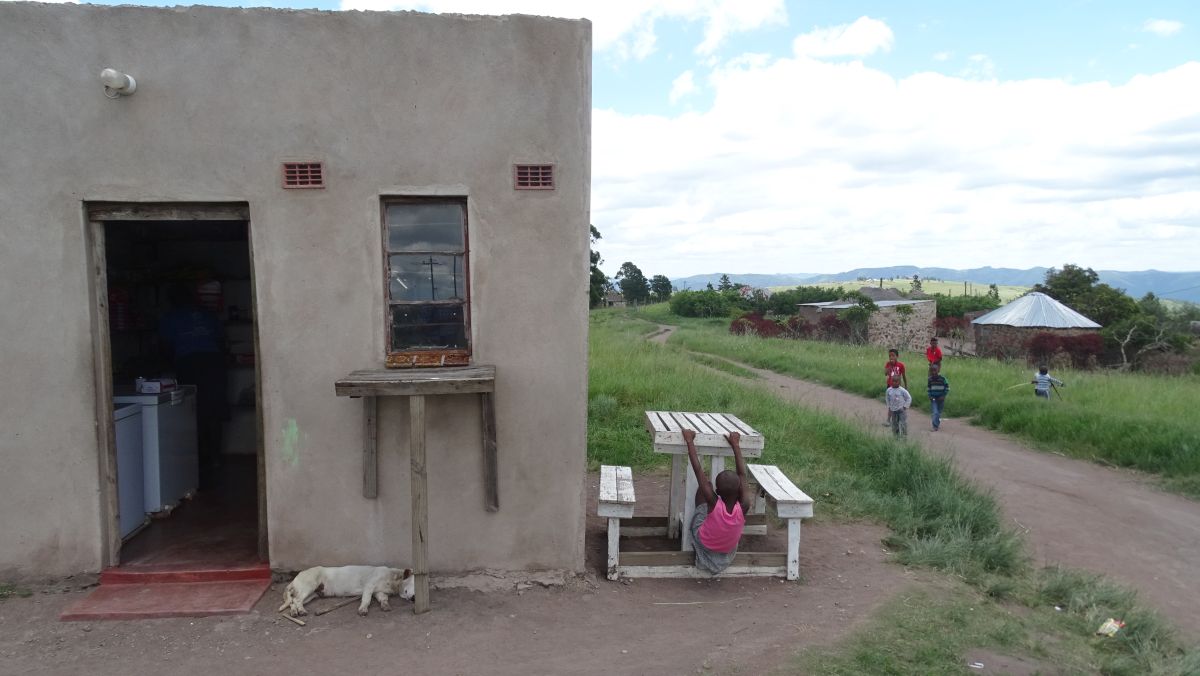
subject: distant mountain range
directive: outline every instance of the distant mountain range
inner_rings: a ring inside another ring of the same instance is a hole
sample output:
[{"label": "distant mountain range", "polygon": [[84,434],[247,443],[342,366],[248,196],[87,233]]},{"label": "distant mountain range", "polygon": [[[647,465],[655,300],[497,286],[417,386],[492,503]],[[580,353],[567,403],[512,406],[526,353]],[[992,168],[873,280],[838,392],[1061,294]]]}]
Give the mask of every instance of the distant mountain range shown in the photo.
[{"label": "distant mountain range", "polygon": [[[1044,281],[1047,268],[1016,269],[987,267],[970,269],[928,268],[913,266],[890,266],[892,267],[860,268],[834,274],[795,273],[789,274],[728,274],[734,284],[745,284],[756,288],[801,285],[822,282],[853,282],[861,278],[872,279],[902,277],[910,278],[915,274],[923,278],[960,282],[971,282],[978,285],[996,284],[1001,285],[1028,286]],[[1099,281],[1124,290],[1130,296],[1139,298],[1152,291],[1159,297],[1200,303],[1200,272],[1126,271],[1099,270]],[[703,289],[710,283],[716,288],[723,273],[697,275],[671,280],[676,289]]]}]

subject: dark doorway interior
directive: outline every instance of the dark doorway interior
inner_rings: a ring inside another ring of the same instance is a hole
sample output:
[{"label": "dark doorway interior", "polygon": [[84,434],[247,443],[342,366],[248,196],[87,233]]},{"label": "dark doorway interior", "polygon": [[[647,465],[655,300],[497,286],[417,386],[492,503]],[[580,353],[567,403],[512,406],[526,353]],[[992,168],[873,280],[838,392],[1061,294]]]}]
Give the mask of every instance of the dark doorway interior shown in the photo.
[{"label": "dark doorway interior", "polygon": [[[117,476],[122,568],[156,570],[230,568],[258,564],[258,511],[256,358],[253,325],[254,310],[248,228],[246,221],[106,221],[104,227],[114,411],[117,445]],[[164,390],[154,393],[155,382]]]}]

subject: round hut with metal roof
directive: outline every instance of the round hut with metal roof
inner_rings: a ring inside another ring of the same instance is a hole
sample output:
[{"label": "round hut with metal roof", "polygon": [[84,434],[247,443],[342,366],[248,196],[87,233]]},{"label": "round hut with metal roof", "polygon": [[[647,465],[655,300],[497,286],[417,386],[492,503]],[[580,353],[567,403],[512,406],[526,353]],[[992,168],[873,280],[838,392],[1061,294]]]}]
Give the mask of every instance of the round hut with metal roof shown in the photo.
[{"label": "round hut with metal roof", "polygon": [[1102,326],[1044,293],[1031,292],[993,311],[973,320],[976,354],[982,356],[1012,356],[1024,353],[1029,340],[1035,335],[1041,333],[1050,333],[1060,336],[1071,336],[1098,332]]}]

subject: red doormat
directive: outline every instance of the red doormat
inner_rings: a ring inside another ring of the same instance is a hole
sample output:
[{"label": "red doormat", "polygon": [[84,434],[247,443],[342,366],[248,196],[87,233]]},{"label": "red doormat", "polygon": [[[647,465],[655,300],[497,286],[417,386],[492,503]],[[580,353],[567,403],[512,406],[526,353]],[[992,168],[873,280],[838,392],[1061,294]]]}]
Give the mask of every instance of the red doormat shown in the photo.
[{"label": "red doormat", "polygon": [[142,567],[121,567],[108,570],[101,574],[101,584],[87,596],[66,609],[59,618],[64,621],[119,620],[240,614],[249,613],[271,584],[271,574],[267,563],[253,566],[210,570],[183,569],[172,566]]}]

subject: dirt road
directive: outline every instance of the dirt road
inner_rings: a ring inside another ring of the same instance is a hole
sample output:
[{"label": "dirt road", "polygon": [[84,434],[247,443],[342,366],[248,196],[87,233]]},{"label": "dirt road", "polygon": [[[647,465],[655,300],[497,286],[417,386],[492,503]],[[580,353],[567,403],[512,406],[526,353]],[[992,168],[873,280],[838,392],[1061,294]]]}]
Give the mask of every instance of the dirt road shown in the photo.
[{"label": "dirt road", "polygon": [[[965,475],[994,491],[1012,525],[1025,533],[1037,565],[1059,564],[1103,574],[1138,591],[1139,598],[1171,619],[1183,637],[1200,642],[1200,503],[1160,491],[1139,475],[1049,453],[1036,451],[1007,436],[972,426],[962,419],[943,419],[940,431],[932,433],[927,415],[915,410],[909,418],[910,438],[931,450],[952,457]],[[832,388],[739,364],[760,376],[759,383],[785,399],[860,422],[866,428],[883,435],[884,403],[853,395]],[[953,383],[953,362],[945,364],[946,375]],[[954,415],[953,393],[947,400],[947,413]],[[670,332],[655,334],[654,341],[665,342]]]},{"label": "dirt road", "polygon": [[[569,580],[565,586],[545,588],[535,583],[501,591],[434,590],[432,612],[414,617],[410,605],[393,599],[393,611],[385,614],[374,607],[367,618],[357,616],[352,605],[319,617],[309,615],[303,628],[275,615],[284,585],[276,583],[251,614],[241,616],[104,622],[58,622],[59,613],[86,592],[75,582],[36,590],[32,597],[0,600],[0,675],[150,676],[160,674],[475,674],[493,676],[540,674],[614,675],[762,674],[787,664],[805,647],[829,644],[853,631],[884,602],[922,583],[924,574],[890,563],[879,542],[888,532],[877,524],[805,524],[801,552],[801,583],[788,583],[775,578],[610,582],[602,577],[607,543],[602,520],[595,516],[597,476],[589,476],[587,536],[588,576]],[[635,479],[639,515],[665,514],[668,476],[644,473]],[[787,534],[781,530],[765,537],[775,549],[783,549]],[[312,612],[335,604],[326,598],[309,604]],[[714,633],[714,617],[733,629]]]}]

